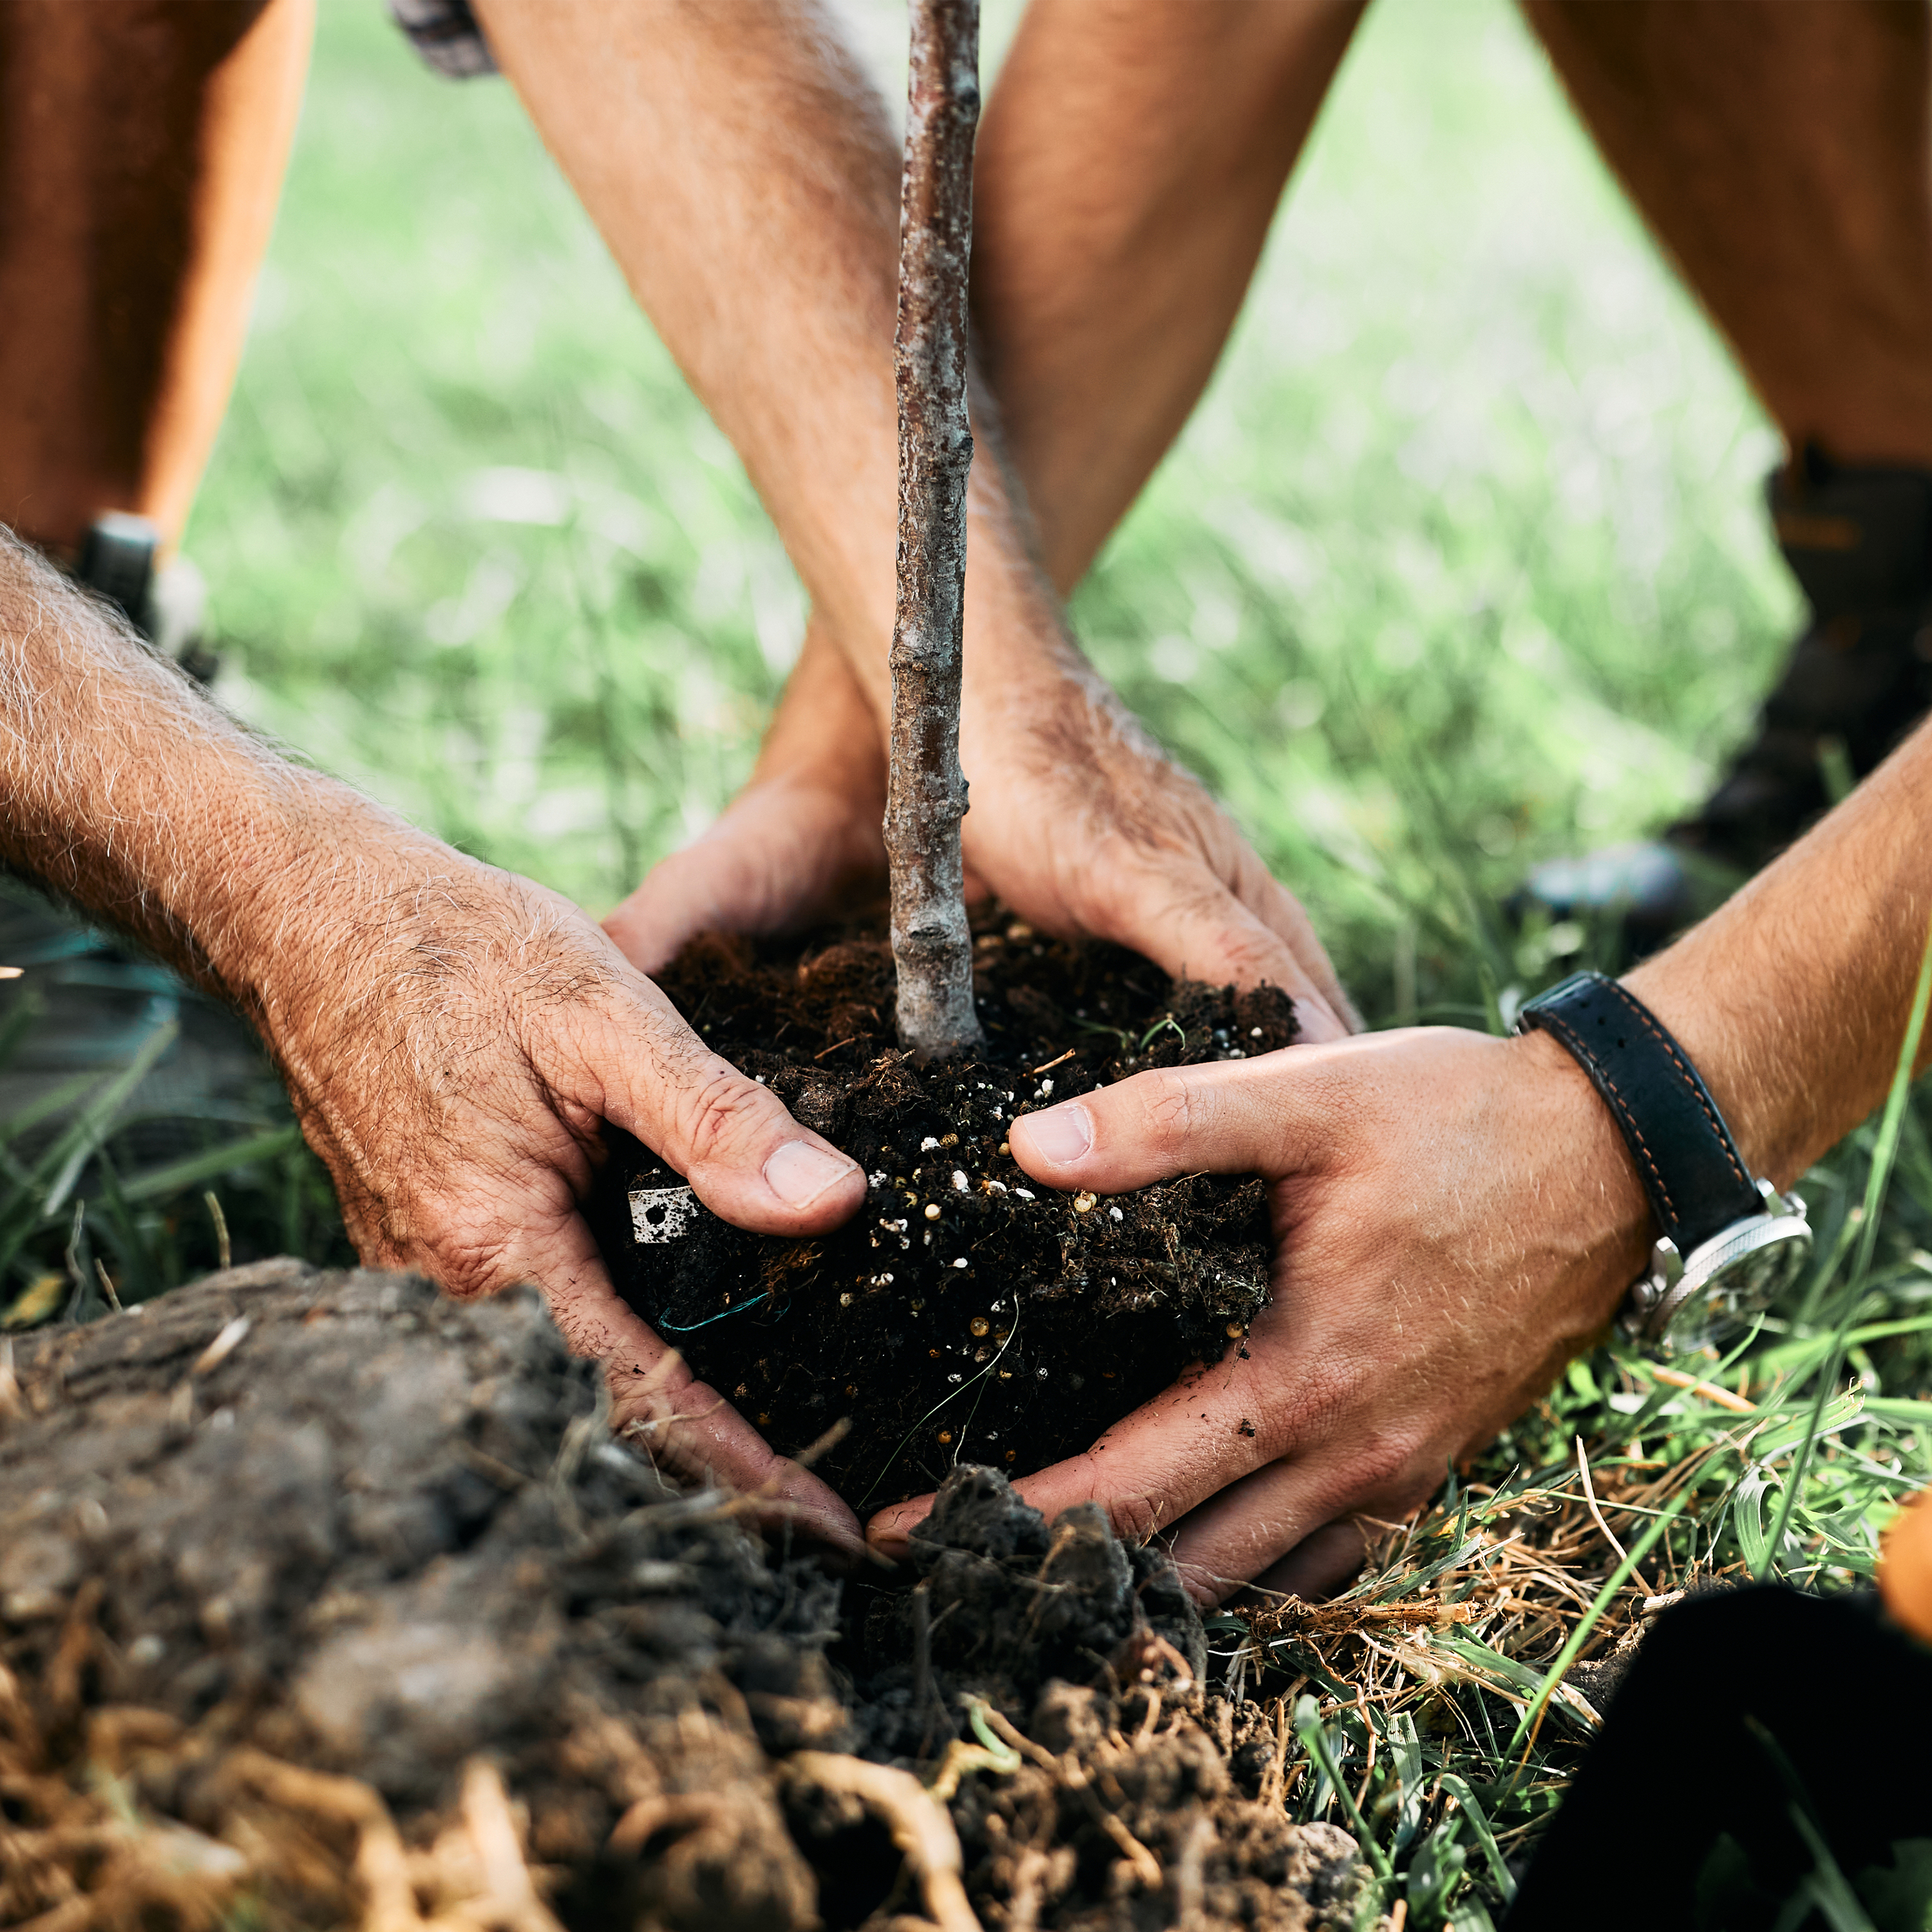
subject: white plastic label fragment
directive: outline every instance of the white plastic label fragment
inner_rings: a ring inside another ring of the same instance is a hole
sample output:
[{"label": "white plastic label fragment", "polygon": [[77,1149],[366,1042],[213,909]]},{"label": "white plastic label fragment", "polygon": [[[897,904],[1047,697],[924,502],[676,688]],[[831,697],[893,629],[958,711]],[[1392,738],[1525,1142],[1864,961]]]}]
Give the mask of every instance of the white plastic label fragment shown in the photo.
[{"label": "white plastic label fragment", "polygon": [[635,1244],[644,1245],[669,1244],[681,1237],[696,1217],[698,1204],[688,1186],[656,1189],[640,1188],[632,1190],[628,1196]]}]

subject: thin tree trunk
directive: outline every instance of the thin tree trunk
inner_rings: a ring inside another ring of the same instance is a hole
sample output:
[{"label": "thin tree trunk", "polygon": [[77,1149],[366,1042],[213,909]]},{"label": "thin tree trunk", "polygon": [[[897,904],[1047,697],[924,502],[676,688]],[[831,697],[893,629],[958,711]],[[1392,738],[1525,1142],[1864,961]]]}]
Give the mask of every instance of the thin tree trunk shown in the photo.
[{"label": "thin tree trunk", "polygon": [[960,824],[968,804],[958,753],[968,476],[974,448],[968,404],[968,272],[970,246],[972,156],[978,111],[978,0],[911,0],[910,58],[895,350],[899,447],[897,598],[891,660],[893,700],[884,841],[890,866],[892,941],[897,968],[899,1040],[922,1060],[958,1054],[982,1040],[973,998],[971,942],[964,904]]}]

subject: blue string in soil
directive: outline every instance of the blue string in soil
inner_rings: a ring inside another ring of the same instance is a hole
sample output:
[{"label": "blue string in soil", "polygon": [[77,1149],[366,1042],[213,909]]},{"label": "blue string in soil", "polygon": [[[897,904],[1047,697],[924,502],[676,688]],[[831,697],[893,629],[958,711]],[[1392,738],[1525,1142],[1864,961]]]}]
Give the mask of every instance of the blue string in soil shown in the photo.
[{"label": "blue string in soil", "polygon": [[[730,1317],[758,1309],[761,1306],[770,1306],[764,1297],[758,1297],[690,1324],[678,1324],[660,1319],[653,1324],[659,1333],[688,1334]],[[782,1320],[789,1312],[789,1301],[776,1310],[773,1321]]]}]

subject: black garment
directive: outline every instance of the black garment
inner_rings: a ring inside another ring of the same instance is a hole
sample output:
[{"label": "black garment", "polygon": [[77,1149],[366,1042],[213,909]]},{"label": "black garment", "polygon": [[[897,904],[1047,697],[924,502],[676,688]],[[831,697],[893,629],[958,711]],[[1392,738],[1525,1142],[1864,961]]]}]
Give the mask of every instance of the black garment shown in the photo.
[{"label": "black garment", "polygon": [[[1662,1615],[1615,1694],[1604,1726],[1522,1882],[1503,1932],[1769,1932],[1820,1864],[1793,1810],[1803,1811],[1880,1932],[1920,1932],[1932,1883],[1932,1652],[1897,1628],[1870,1593],[1820,1598],[1766,1586],[1694,1598]],[[1824,1932],[1828,1922],[1814,1909],[1788,1932]]]},{"label": "black garment", "polygon": [[1798,836],[1831,802],[1820,757],[1826,740],[1840,740],[1852,776],[1864,778],[1932,706],[1932,472],[1894,466],[1838,465],[1813,448],[1768,480],[1768,505],[1781,550],[1810,606],[1810,620],[1762,710],[1757,731],[1702,808],[1666,834],[1671,844],[1754,872]]},{"label": "black garment", "polygon": [[494,74],[498,70],[469,0],[388,0],[389,11],[428,64],[452,79]]}]

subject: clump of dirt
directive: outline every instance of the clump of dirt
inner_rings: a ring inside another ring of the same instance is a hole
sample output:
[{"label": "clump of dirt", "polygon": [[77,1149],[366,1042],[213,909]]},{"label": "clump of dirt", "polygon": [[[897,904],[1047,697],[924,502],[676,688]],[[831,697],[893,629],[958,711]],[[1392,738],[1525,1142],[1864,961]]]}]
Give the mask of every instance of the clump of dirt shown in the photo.
[{"label": "clump of dirt", "polygon": [[[506,1780],[522,1808],[521,1852],[568,1874],[554,1908],[573,1922],[778,1927],[809,1922],[814,1881],[782,1826],[767,1754],[844,1737],[824,1654],[836,1629],[837,1586],[805,1562],[770,1562],[720,1495],[680,1498],[603,1428],[594,1370],[569,1358],[533,1292],[458,1305],[414,1279],[271,1263],[215,1277],[114,1318],[25,1343],[0,1440],[0,1784],[10,1827],[0,1852],[0,1923],[20,1923],[84,1894],[130,1919],[179,1864],[210,1886],[246,1885],[296,1924],[339,1924],[357,1864],[397,1820],[463,1819],[466,1765]],[[170,1832],[146,1858],[85,1794],[94,1771],[116,1778],[121,1807]],[[607,1850],[626,1816],[676,1823],[680,1842],[652,1861]],[[416,1870],[423,1892],[447,1888],[435,1861]],[[76,1861],[58,1855],[78,1831],[94,1849]]]},{"label": "clump of dirt", "polygon": [[770,1086],[800,1118],[864,1166],[870,1186],[860,1212],[834,1233],[800,1243],[746,1234],[713,1217],[649,1151],[622,1136],[589,1210],[616,1286],[633,1306],[783,1452],[796,1454],[844,1418],[850,1429],[817,1466],[858,1508],[878,1508],[931,1488],[964,1460],[1024,1474],[1086,1447],[1113,1421],[1169,1384],[1180,1366],[1239,1348],[1266,1295],[1270,1246],[1261,1182],[1197,1174],[1110,1201],[1036,1187],[1005,1150],[1016,1117],[1145,1069],[1249,1057],[1286,1047],[1297,1030],[1292,1001],[1270,986],[1245,993],[1180,982],[1124,950],[1046,942],[1021,922],[994,922],[977,933],[975,983],[988,1044],[983,1058],[920,1067],[892,1044],[892,964],[886,941],[871,934],[804,946],[706,938],[692,945],[658,982],[713,1048]]},{"label": "clump of dirt", "polygon": [[[992,1469],[963,1466],[946,1478],[931,1516],[912,1535],[914,1588],[880,1594],[863,1620],[863,1658],[852,1718],[868,1754],[967,1768],[1006,1754],[998,1776],[958,1780],[951,1808],[963,1848],[968,1894],[997,1923],[1098,1928],[1252,1927],[1277,1931],[1354,1924],[1366,1881],[1352,1840],[1333,1826],[1292,1824],[1281,1804],[1291,1749],[1286,1714],[1208,1688],[1206,1640],[1199,1616],[1164,1552],[1120,1544],[1097,1508],[1079,1505],[1049,1523]],[[790,1810],[801,1844],[851,1824],[822,1800]]]},{"label": "clump of dirt", "polygon": [[715,1491],[680,1496],[605,1430],[593,1372],[569,1360],[532,1295],[457,1305],[410,1277],[316,1272],[287,1262],[234,1271],[89,1327],[33,1336],[0,1367],[0,1923],[195,1930],[238,1918],[287,1927],[604,1928],[884,1928],[908,1911],[953,1928],[1336,1928],[1354,1923],[1364,1875],[1340,1832],[1290,1823],[1281,1803],[1292,1748],[1282,1714],[1204,1689],[1201,1625],[1163,1557],[1122,1547],[1090,1511],[1046,1524],[988,1469],[958,1472],[916,1546],[916,1588],[841,1587],[746,1532],[738,1502]]}]

